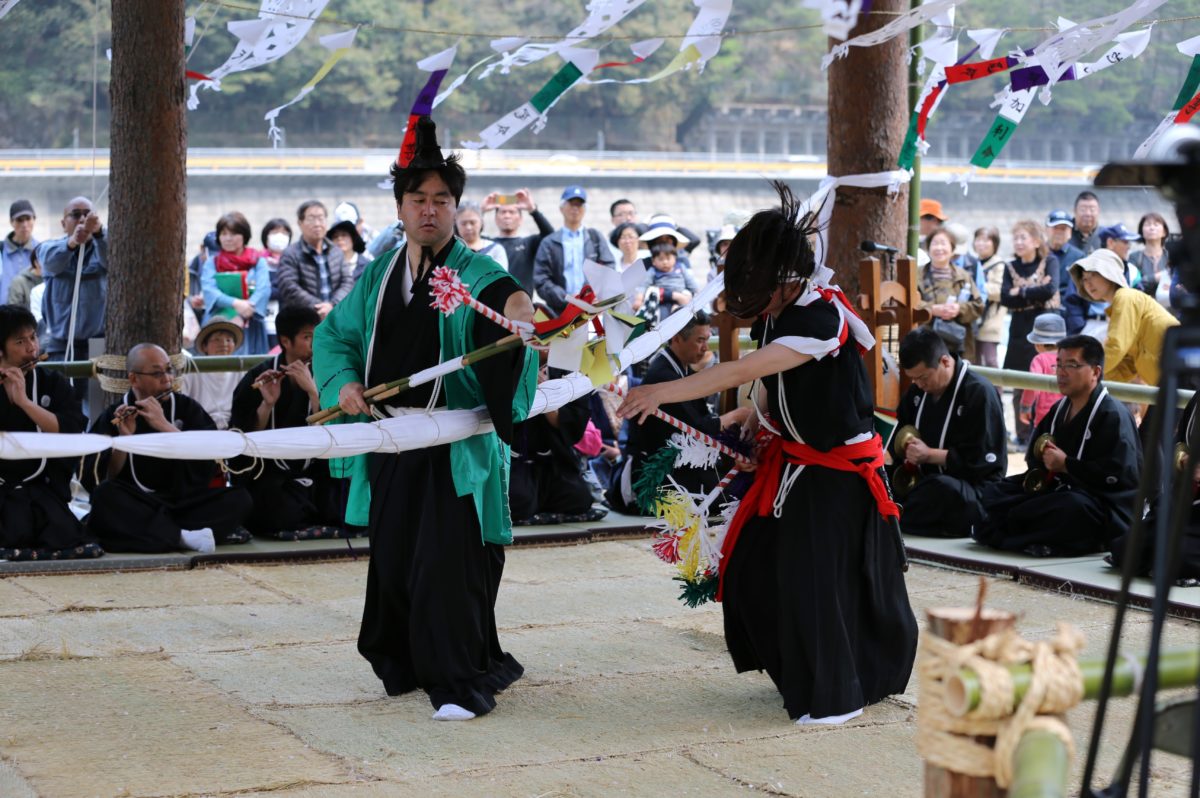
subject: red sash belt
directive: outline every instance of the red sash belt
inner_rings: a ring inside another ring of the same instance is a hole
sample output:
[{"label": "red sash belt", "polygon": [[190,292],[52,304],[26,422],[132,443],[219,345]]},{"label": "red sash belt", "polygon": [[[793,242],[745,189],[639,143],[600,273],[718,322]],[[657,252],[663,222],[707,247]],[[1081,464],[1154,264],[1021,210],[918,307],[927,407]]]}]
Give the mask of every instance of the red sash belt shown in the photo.
[{"label": "red sash belt", "polygon": [[886,518],[899,517],[899,509],[889,496],[879,472],[884,463],[881,437],[876,433],[872,438],[858,443],[835,447],[827,452],[821,452],[806,444],[786,441],[781,437],[775,436],[761,454],[753,484],[742,500],[726,532],[719,567],[720,582],[716,598],[719,602],[722,597],[724,571],[734,550],[740,531],[751,518],[766,516],[771,513],[779,490],[784,460],[796,465],[815,466],[841,471],[856,472],[866,481],[880,514]]}]

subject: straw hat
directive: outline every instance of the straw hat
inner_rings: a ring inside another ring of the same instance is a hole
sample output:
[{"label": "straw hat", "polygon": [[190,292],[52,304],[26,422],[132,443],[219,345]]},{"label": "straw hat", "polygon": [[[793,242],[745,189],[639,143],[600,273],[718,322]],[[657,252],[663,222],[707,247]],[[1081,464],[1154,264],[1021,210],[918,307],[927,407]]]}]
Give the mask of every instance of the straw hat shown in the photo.
[{"label": "straw hat", "polygon": [[208,338],[216,332],[223,331],[229,333],[234,339],[234,350],[242,346],[244,339],[244,332],[240,326],[220,316],[215,316],[207,321],[201,328],[195,339],[195,348],[202,352]]}]

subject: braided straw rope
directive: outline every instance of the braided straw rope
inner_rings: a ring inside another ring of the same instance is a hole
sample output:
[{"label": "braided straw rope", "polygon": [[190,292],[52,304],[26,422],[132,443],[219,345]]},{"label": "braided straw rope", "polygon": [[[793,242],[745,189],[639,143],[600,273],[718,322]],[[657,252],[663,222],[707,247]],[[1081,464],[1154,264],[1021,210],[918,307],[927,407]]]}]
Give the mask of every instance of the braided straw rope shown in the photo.
[{"label": "braided straw rope", "polygon": [[[1060,623],[1053,639],[1035,643],[1025,640],[1009,629],[960,647],[926,631],[920,637],[917,746],[920,756],[928,763],[969,776],[994,778],[1000,788],[1007,788],[1012,782],[1013,755],[1024,732],[1036,729],[1048,731],[1062,739],[1071,757],[1075,754],[1071,733],[1059,715],[1083,699],[1083,677],[1075,658],[1084,645],[1082,634],[1071,625]],[[953,715],[946,707],[946,680],[965,667],[975,670],[981,682],[980,706],[960,718]],[[1019,706],[1013,711],[1013,683],[1006,665],[1031,663],[1032,680]],[[976,737],[996,737],[994,748],[972,739]]]}]

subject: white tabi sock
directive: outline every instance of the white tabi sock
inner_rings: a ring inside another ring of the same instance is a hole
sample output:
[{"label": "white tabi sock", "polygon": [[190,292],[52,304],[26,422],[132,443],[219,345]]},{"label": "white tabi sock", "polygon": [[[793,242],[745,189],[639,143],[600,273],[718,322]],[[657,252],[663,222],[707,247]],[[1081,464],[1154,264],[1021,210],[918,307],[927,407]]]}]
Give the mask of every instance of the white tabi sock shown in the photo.
[{"label": "white tabi sock", "polygon": [[442,705],[432,716],[432,720],[445,721],[463,721],[473,719],[476,717],[475,713],[455,704],[446,703]]},{"label": "white tabi sock", "polygon": [[862,715],[864,709],[860,709],[841,715],[836,715],[817,718],[813,718],[808,714],[804,715],[796,721],[796,725],[839,725]]},{"label": "white tabi sock", "polygon": [[181,544],[184,548],[207,554],[215,551],[215,540],[213,532],[211,528],[206,527],[201,529],[191,530],[181,530],[181,536],[180,540]]}]

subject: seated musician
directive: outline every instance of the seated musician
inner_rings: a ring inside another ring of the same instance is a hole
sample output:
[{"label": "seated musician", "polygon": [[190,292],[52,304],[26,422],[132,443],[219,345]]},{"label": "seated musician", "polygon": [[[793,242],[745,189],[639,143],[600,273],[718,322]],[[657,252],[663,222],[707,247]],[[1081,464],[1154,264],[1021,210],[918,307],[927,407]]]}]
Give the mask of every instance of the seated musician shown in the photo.
[{"label": "seated musician", "polygon": [[[261,430],[305,427],[307,416],[319,409],[318,391],[310,371],[313,332],[320,319],[318,312],[308,305],[292,305],[282,309],[276,317],[276,330],[282,351],[245,373],[233,393],[232,426],[245,432]],[[253,498],[254,508],[246,523],[252,534],[288,540],[327,538],[342,534],[341,519],[342,482],[331,477],[326,459],[270,460],[264,462],[261,469],[250,469],[234,477],[235,483],[244,486]]]},{"label": "seated musician", "polygon": [[1142,462],[1140,445],[1134,421],[1124,404],[1113,399],[1103,385],[1104,349],[1098,340],[1079,334],[1059,341],[1056,380],[1063,397],[1036,426],[1026,457],[1030,472],[995,483],[984,490],[984,506],[989,518],[973,535],[978,542],[995,548],[1040,556],[1070,556],[1090,554],[1108,547],[1113,539],[1129,531]]},{"label": "seated musician", "polygon": [[[108,449],[85,462],[83,481],[91,496],[92,510],[87,520],[88,528],[108,551],[157,553],[186,549],[210,554],[216,544],[246,542],[250,535],[241,525],[253,505],[249,495],[243,488],[211,487],[217,469],[212,460],[188,460],[166,459]],[[173,370],[166,352],[154,344],[137,344],[126,355],[130,388],[119,403],[107,407],[90,429],[93,433],[114,436],[216,429],[213,420],[196,401],[182,393],[172,393]]]},{"label": "seated musician", "polygon": [[[643,511],[636,503],[632,486],[637,482],[646,461],[664,447],[678,431],[666,422],[652,417],[643,424],[628,425],[627,459],[622,468],[613,475],[613,481],[605,494],[610,504],[616,511],[637,514]],[[701,310],[649,360],[642,384],[649,385],[681,380],[692,373],[692,367],[702,362],[707,354],[711,330],[709,316]],[[753,409],[746,406],[719,416],[711,411],[705,397],[684,402],[664,404],[661,408],[665,413],[711,436],[716,436],[725,428],[745,422]],[[717,466],[706,468],[677,467],[669,476],[682,487],[692,493],[706,493],[714,488],[733,462],[723,455]]]},{"label": "seated musician", "polygon": [[904,436],[906,444],[903,451],[898,450],[899,435],[893,435],[892,455],[894,463],[891,482],[903,507],[901,523],[904,533],[938,537],[966,537],[984,520],[980,494],[985,485],[1003,478],[1008,464],[1003,412],[998,393],[990,383],[971,370],[966,361],[950,353],[943,339],[929,327],[920,327],[907,334],[899,346],[899,362],[912,384],[901,400],[897,416],[897,431],[910,424],[918,430],[919,437]]},{"label": "seated musician", "polygon": [[[71,476],[78,461],[73,457],[48,459],[0,460],[0,559],[14,560],[95,557],[103,553],[69,508]],[[0,380],[4,389],[0,392],[0,430],[7,432],[79,433],[84,430],[86,422],[69,380],[52,371],[34,368],[39,358],[37,323],[29,309],[14,305],[0,305]]]},{"label": "seated musician", "polygon": [[[582,471],[588,467],[574,447],[584,436],[590,415],[589,400],[584,396],[567,403],[557,410],[538,415],[514,425],[509,483],[509,504],[514,525],[535,525],[593,521],[604,517],[608,511],[601,507],[594,507],[592,490]],[[548,368],[544,365],[539,372],[539,384],[549,378]]]},{"label": "seated musician", "polygon": [[[1178,570],[1175,575],[1178,584],[1193,586],[1200,578],[1200,492],[1194,492],[1180,545]],[[1146,515],[1144,535],[1142,539],[1141,556],[1134,568],[1135,576],[1150,576],[1154,565],[1156,519],[1159,509],[1169,505],[1160,505],[1156,502],[1151,504],[1150,512]],[[1200,435],[1200,425],[1197,418],[1197,402],[1200,392],[1192,396],[1179,419],[1175,436],[1177,450],[1182,446],[1192,446]],[[1129,547],[1130,531],[1112,541],[1108,559],[1115,568],[1124,569],[1126,559],[1132,556]],[[1177,479],[1192,479],[1195,484],[1200,474],[1200,469],[1177,451],[1171,459],[1171,465],[1180,471]]]}]

